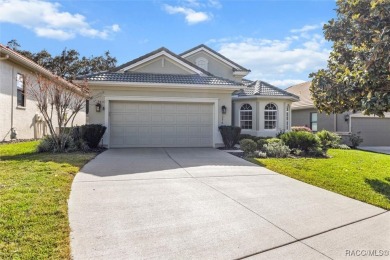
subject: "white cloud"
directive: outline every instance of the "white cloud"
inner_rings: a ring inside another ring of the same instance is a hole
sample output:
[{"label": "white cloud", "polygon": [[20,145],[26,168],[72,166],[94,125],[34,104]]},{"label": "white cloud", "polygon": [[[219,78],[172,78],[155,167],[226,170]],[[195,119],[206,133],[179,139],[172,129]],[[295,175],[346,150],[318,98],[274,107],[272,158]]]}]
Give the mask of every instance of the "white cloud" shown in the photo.
[{"label": "white cloud", "polygon": [[326,62],[328,58],[330,50],[328,44],[320,34],[312,32],[308,39],[293,35],[289,35],[282,39],[273,39],[253,38],[237,37],[230,39],[225,38],[219,40],[213,39],[208,42],[214,45],[219,52],[229,58],[252,71],[248,76],[249,79],[257,80],[257,79],[266,81],[279,87],[285,87],[307,81],[310,73],[326,66]]},{"label": "white cloud", "polygon": [[307,32],[318,29],[319,27],[320,29],[320,25],[307,25],[303,26],[304,27],[297,29],[293,29],[289,31],[293,33],[298,33]]},{"label": "white cloud", "polygon": [[66,40],[71,39],[79,35],[87,37],[96,38],[107,39],[112,33],[120,31],[119,25],[115,24],[111,26],[107,26],[102,29],[98,29],[92,28],[90,24],[86,21],[86,17],[80,14],[73,14],[64,11],[60,11],[61,6],[59,3],[49,2],[41,0],[0,0],[0,23],[3,22],[16,24],[32,30],[40,37],[52,38],[60,40]]},{"label": "white cloud", "polygon": [[186,22],[191,25],[206,21],[211,19],[211,14],[208,14],[204,12],[198,12],[190,8],[177,6],[165,5],[164,6],[165,11],[169,14],[184,14],[185,16]]}]

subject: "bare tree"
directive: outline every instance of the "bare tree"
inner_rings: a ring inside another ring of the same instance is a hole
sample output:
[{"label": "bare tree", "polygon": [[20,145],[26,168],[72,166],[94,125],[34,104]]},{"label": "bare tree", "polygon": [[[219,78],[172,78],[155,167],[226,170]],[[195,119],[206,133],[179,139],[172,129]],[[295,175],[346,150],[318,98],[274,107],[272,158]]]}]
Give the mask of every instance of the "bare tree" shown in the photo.
[{"label": "bare tree", "polygon": [[85,106],[86,100],[88,98],[89,90],[86,83],[77,86],[70,83],[59,77],[55,76],[49,77],[38,74],[36,76],[30,75],[25,78],[25,83],[27,95],[34,99],[37,103],[37,106],[44,119],[56,147],[54,148],[58,151],[65,151],[71,132],[66,129],[69,125],[73,128],[73,123],[76,116]]}]

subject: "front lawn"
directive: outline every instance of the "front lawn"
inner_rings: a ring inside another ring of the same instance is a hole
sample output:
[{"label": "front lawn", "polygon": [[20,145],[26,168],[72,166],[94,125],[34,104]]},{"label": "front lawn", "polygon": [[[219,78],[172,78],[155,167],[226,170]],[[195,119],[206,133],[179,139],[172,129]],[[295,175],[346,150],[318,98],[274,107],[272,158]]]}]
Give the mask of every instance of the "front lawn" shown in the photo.
[{"label": "front lawn", "polygon": [[84,164],[96,156],[96,153],[77,153],[59,154],[39,153],[35,152],[38,142],[29,142],[0,145],[0,259],[70,259],[69,234],[70,230],[68,220],[67,205],[72,181],[75,175]]},{"label": "front lawn", "polygon": [[386,209],[390,209],[390,156],[382,154],[375,153],[357,150],[338,150],[332,149],[328,152],[331,157],[327,159],[307,158],[303,158],[295,159],[291,158],[281,159],[276,158],[262,159],[255,159],[257,163],[269,169],[282,174],[302,181],[358,200]]}]

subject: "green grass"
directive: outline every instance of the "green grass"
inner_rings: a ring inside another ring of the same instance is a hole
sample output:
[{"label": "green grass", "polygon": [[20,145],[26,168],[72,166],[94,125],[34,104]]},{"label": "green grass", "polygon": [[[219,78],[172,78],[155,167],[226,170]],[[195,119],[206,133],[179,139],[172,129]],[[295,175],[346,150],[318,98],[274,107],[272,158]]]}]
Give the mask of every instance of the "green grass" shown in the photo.
[{"label": "green grass", "polygon": [[374,205],[386,209],[390,210],[390,156],[388,155],[357,150],[336,150],[332,149],[327,153],[332,157],[319,159],[315,158],[292,158],[280,159],[276,158],[262,159],[255,159],[257,163],[279,173],[328,190]]},{"label": "green grass", "polygon": [[96,156],[96,153],[79,153],[57,154],[39,153],[35,152],[38,142],[29,142],[0,145],[0,259],[70,259],[69,234],[70,230],[68,220],[67,205],[72,181],[75,175],[84,164]]}]

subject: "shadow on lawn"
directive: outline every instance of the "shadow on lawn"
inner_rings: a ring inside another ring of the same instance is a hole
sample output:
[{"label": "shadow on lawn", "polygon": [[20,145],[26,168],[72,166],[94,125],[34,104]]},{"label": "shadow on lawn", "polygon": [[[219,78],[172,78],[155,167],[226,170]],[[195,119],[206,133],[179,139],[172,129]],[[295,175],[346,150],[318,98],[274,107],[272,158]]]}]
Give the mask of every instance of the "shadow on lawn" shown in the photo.
[{"label": "shadow on lawn", "polygon": [[383,195],[390,201],[390,177],[386,177],[384,181],[376,179],[365,179],[365,182],[370,185],[373,190]]}]

